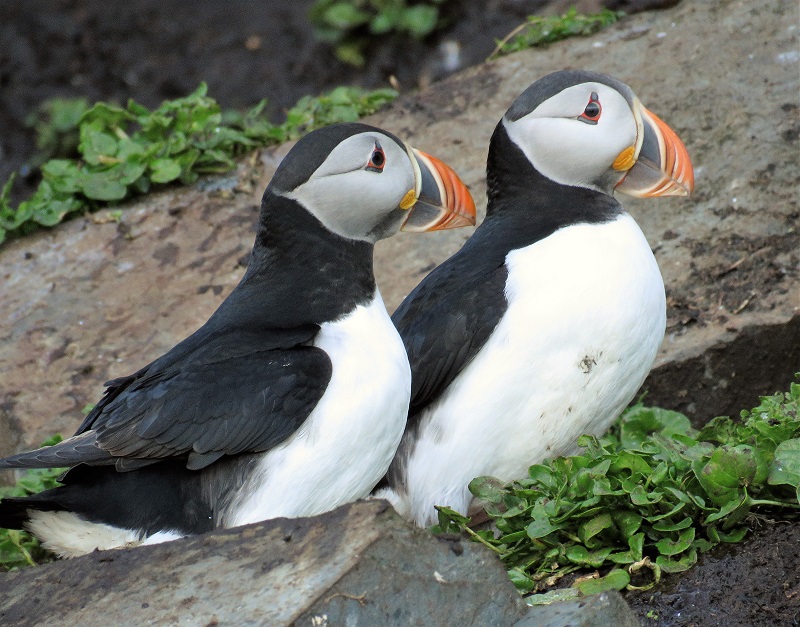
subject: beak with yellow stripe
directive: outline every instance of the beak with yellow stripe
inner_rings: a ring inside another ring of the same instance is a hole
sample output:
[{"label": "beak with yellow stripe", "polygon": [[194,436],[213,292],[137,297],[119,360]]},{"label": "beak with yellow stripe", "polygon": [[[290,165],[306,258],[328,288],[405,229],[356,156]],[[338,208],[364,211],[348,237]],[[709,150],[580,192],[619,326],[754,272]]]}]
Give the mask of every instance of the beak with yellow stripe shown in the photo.
[{"label": "beak with yellow stripe", "polygon": [[474,201],[466,187],[452,168],[437,158],[411,147],[406,147],[415,172],[415,187],[407,192],[400,204],[400,208],[410,211],[400,230],[408,232],[421,232],[473,226],[476,220],[476,209]]},{"label": "beak with yellow stripe", "polygon": [[636,146],[632,146],[622,151],[612,166],[616,169],[627,173],[615,188],[618,191],[636,197],[687,196],[693,191],[694,185],[693,167],[687,150],[675,132],[657,116],[643,106],[635,98],[633,112],[636,117],[638,130]]}]

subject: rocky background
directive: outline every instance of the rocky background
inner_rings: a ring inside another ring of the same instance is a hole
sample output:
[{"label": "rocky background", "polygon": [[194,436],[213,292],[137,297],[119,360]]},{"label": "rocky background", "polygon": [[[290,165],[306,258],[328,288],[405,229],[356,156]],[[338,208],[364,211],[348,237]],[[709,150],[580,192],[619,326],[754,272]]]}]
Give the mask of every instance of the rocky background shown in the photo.
[{"label": "rocky background", "polygon": [[[565,68],[585,68],[611,73],[631,85],[645,105],[670,124],[687,144],[696,169],[696,192],[692,198],[644,201],[622,200],[642,227],[656,253],[668,290],[668,330],[656,367],[645,385],[648,402],[686,412],[696,422],[754,406],[758,396],[786,388],[800,367],[800,236],[798,229],[800,51],[798,47],[798,6],[795,1],[686,0],[670,10],[637,14],[592,37],[568,41],[480,65],[405,97],[368,121],[388,129],[447,161],[461,174],[481,208],[485,206],[484,164],[490,133],[507,106],[529,83],[547,72]],[[32,447],[54,432],[69,434],[82,420],[81,408],[99,398],[104,381],[138,369],[201,325],[242,275],[252,241],[260,194],[287,146],[253,155],[231,176],[203,180],[191,188],[174,188],[127,205],[118,221],[106,210],[0,247],[3,302],[0,321],[0,454]],[[789,624],[800,615],[800,536],[795,525],[765,525],[761,534],[772,534],[759,550],[775,550],[756,581],[737,574],[757,567],[735,559],[752,559],[749,548],[702,560],[691,588],[702,593],[658,591],[633,602],[647,608],[661,602],[659,625]],[[463,230],[435,235],[401,235],[379,245],[376,262],[379,284],[390,310],[436,264],[454,252],[470,234]],[[736,583],[728,598],[713,597],[722,581]],[[712,616],[710,606],[729,612],[726,620]]]}]

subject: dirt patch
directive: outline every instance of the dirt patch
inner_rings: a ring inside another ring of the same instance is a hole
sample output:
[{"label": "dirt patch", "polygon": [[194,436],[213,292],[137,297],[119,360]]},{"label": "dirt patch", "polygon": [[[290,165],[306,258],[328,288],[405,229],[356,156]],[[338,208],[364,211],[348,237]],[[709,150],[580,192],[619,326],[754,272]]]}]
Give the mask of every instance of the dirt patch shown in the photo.
[{"label": "dirt patch", "polygon": [[693,322],[705,323],[712,320],[720,324],[726,324],[732,315],[737,315],[746,309],[766,311],[775,305],[760,297],[771,293],[786,294],[791,279],[795,277],[800,266],[800,232],[794,231],[787,223],[787,233],[758,237],[754,236],[748,237],[734,233],[720,237],[714,243],[712,248],[708,240],[699,241],[692,238],[685,238],[684,243],[691,253],[692,259],[699,257],[703,259],[702,267],[690,260],[690,273],[689,290],[682,291],[672,290],[668,297],[668,331]]},{"label": "dirt patch", "polygon": [[667,407],[686,414],[698,428],[715,416],[737,416],[742,409],[756,407],[759,396],[786,390],[795,379],[794,373],[800,371],[800,315],[795,315],[788,323],[756,325],[736,329],[729,341],[721,341],[693,358],[665,363],[652,371],[643,386],[647,392],[646,403],[657,406]]},{"label": "dirt patch", "polygon": [[626,599],[639,617],[644,627],[723,627],[734,626],[763,627],[786,627],[800,625],[800,572],[796,566],[800,561],[800,526],[796,519],[775,521],[760,517],[753,521],[755,528],[752,538],[745,544],[719,547],[700,557],[695,567],[679,576],[667,576],[663,584],[650,591],[625,594]]}]

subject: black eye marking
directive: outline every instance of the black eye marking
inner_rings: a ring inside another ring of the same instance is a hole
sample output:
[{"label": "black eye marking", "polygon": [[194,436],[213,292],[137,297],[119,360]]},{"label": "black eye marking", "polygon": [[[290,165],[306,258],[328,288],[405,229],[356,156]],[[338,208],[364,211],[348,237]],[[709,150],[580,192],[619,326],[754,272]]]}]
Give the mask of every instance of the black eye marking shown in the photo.
[{"label": "black eye marking", "polygon": [[385,153],[379,143],[375,141],[375,146],[369,161],[365,169],[371,171],[379,173],[383,171],[386,161]]},{"label": "black eye marking", "polygon": [[596,125],[602,113],[602,108],[599,101],[599,97],[596,92],[592,92],[589,101],[584,110],[584,111],[577,119],[588,124]]}]

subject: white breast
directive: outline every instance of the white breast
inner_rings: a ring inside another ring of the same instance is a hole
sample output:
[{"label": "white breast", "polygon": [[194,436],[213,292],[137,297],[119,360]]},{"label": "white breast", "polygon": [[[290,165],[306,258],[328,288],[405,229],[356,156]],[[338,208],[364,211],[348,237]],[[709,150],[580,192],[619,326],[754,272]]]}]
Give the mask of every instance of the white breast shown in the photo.
[{"label": "white breast", "polygon": [[576,439],[583,433],[601,434],[632,399],[652,365],[665,330],[665,298],[662,278],[651,250],[635,221],[627,213],[610,223],[571,225],[528,247],[510,252],[505,261],[509,272],[506,288],[508,310],[483,349],[443,394],[423,415],[419,438],[407,464],[406,495],[399,494],[399,509],[422,526],[435,520],[434,504],[448,505],[465,513],[472,499],[466,485],[478,475],[492,475],[505,481],[525,476],[530,465],[574,450]]},{"label": "white breast", "polygon": [[404,347],[387,313],[378,291],[369,305],[359,307],[345,317],[324,325],[313,344],[329,353],[333,367],[332,378],[322,399],[298,432],[281,445],[265,455],[223,522],[224,526],[240,525],[276,517],[295,517],[316,515],[350,501],[365,497],[387,470],[404,430],[410,396],[410,369]]}]

